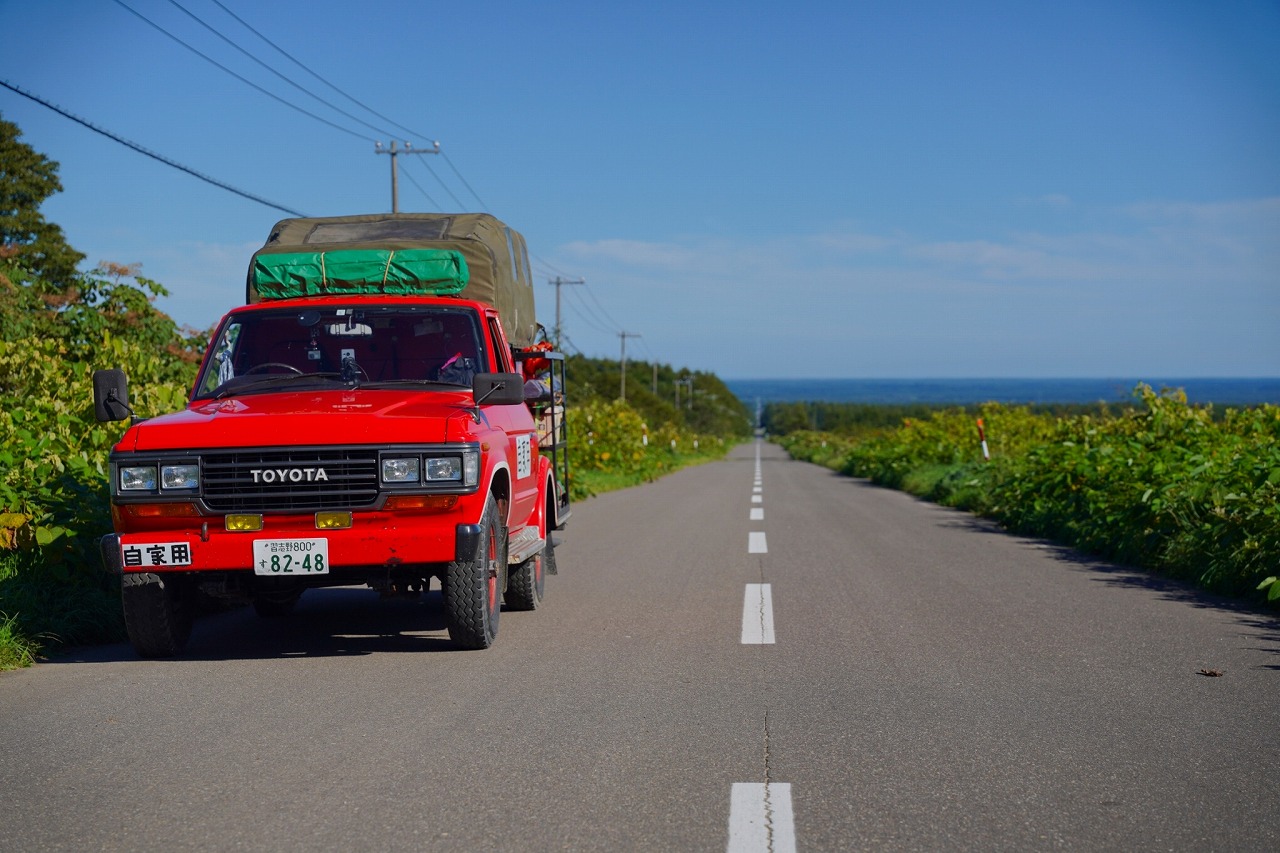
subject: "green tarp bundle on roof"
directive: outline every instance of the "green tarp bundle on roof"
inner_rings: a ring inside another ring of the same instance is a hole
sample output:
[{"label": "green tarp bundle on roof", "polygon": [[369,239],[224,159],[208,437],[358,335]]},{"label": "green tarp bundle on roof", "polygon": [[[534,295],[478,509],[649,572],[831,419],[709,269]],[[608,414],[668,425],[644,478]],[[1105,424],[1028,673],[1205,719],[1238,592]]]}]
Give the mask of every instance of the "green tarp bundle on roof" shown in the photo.
[{"label": "green tarp bundle on roof", "polygon": [[[516,346],[528,346],[536,340],[538,326],[535,316],[531,273],[524,239],[520,234],[489,214],[395,213],[331,217],[282,219],[273,227],[264,246],[256,252],[247,277],[246,301],[251,303],[284,295],[283,285],[259,284],[256,271],[260,261],[270,265],[269,256],[323,253],[328,281],[333,279],[327,268],[334,253],[353,251],[395,251],[398,259],[403,251],[453,251],[465,258],[464,286],[454,295],[494,306],[499,312],[509,340]],[[343,289],[323,292],[352,294],[369,291]],[[299,289],[297,296],[322,295]]]},{"label": "green tarp bundle on roof", "polygon": [[320,251],[261,253],[254,257],[251,273],[254,287],[261,298],[270,299],[325,295],[360,294],[410,295],[451,295],[459,293],[465,288],[469,278],[466,260],[459,251],[444,249],[385,249],[364,248]]}]

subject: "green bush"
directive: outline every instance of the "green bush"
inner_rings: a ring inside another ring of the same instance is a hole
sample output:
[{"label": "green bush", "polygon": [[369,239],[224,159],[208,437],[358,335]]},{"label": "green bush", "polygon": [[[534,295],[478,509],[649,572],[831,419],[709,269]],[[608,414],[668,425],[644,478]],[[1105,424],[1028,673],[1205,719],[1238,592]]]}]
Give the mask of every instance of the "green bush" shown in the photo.
[{"label": "green bush", "polygon": [[703,436],[667,423],[651,428],[636,410],[621,401],[606,402],[599,399],[588,399],[580,405],[569,406],[566,417],[569,441],[569,457],[571,465],[570,498],[577,500],[606,489],[647,482],[692,463],[722,457],[734,443],[733,439],[716,436]]}]

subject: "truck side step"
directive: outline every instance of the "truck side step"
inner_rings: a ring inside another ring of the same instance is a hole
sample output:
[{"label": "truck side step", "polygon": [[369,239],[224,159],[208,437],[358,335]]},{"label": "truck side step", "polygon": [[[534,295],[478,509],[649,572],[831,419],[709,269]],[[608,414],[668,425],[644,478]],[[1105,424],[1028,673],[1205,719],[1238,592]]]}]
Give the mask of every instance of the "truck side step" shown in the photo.
[{"label": "truck side step", "polygon": [[537,527],[531,525],[523,528],[509,535],[508,558],[508,564],[513,565],[523,562],[539,552],[545,547],[545,540],[539,534]]}]

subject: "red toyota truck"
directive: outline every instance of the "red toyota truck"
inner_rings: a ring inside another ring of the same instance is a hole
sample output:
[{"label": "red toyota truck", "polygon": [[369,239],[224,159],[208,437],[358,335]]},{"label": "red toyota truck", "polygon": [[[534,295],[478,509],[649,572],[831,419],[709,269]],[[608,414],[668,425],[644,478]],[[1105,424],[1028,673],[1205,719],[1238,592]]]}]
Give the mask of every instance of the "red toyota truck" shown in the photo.
[{"label": "red toyota truck", "polygon": [[564,422],[564,360],[539,338],[525,241],[520,234],[488,214],[389,214],[280,221],[250,263],[246,304],[227,313],[213,335],[185,410],[148,419],[133,416],[122,370],[97,371],[93,381],[98,420],[132,420],[109,459],[113,529],[102,541],[104,563],[119,576],[128,638],[143,658],[178,654],[189,638],[197,599],[201,594],[250,601],[263,617],[284,616],[307,589],[363,583],[387,595],[420,595],[439,579],[449,636],[461,648],[488,648],[497,638],[500,609],[536,610],[544,594],[545,574],[556,572],[551,531],[562,529],[570,516]]}]

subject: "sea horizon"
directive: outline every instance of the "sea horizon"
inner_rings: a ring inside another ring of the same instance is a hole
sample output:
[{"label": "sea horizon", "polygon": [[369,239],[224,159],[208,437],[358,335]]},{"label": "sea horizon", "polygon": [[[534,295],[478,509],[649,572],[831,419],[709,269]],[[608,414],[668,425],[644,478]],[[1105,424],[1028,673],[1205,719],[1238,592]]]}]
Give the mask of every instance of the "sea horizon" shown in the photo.
[{"label": "sea horizon", "polygon": [[1136,378],[1114,377],[1086,378],[924,378],[902,379],[851,378],[829,379],[724,379],[724,383],[744,404],[790,402],[822,402],[900,405],[908,404],[965,405],[993,402],[1012,404],[1065,404],[1120,403],[1133,400],[1135,387],[1145,383],[1158,391],[1164,388],[1184,390],[1190,403],[1235,406],[1280,404],[1280,377],[1232,377]]}]

